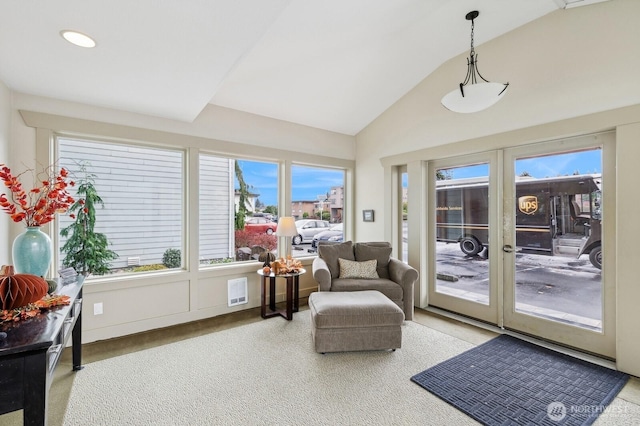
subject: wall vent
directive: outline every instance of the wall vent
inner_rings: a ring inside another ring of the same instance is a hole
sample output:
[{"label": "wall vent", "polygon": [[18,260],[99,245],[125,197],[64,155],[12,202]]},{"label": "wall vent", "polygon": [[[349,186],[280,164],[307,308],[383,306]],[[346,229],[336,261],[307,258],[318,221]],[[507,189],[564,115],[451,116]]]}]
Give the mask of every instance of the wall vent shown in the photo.
[{"label": "wall vent", "polygon": [[139,257],[128,257],[127,260],[127,265],[130,266],[139,266],[141,261],[141,258]]},{"label": "wall vent", "polygon": [[248,303],[247,290],[247,277],[228,280],[228,305],[229,307]]}]

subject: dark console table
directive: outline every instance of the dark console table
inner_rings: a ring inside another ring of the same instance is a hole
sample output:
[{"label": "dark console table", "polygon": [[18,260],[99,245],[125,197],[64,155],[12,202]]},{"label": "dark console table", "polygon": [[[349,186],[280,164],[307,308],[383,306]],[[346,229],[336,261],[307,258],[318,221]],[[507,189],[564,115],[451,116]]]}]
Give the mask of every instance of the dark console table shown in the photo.
[{"label": "dark console table", "polygon": [[72,338],[72,358],[74,371],[81,369],[81,332],[82,282],[77,282],[57,287],[56,294],[70,296],[70,304],[51,308],[32,318],[13,323],[0,325],[0,331],[6,333],[6,337],[0,340],[0,414],[23,409],[23,422],[24,426],[45,425],[47,421],[47,400],[54,370],[69,339]]}]

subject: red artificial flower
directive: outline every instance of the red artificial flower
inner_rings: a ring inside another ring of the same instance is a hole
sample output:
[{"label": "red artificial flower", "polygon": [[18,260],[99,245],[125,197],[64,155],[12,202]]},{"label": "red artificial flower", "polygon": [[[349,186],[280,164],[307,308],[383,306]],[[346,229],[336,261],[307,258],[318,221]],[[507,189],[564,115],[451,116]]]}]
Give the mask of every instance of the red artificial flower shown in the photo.
[{"label": "red artificial flower", "polygon": [[13,175],[8,167],[3,164],[0,168],[0,178],[10,192],[9,197],[5,194],[0,194],[0,208],[9,214],[14,222],[24,221],[27,227],[36,227],[46,224],[54,219],[56,213],[65,213],[74,201],[73,197],[66,190],[67,186],[75,186],[74,181],[67,183],[68,171],[62,167],[57,175],[50,176],[47,169],[42,172],[48,178],[40,180],[41,186],[31,189],[28,194],[23,189],[18,177]]}]

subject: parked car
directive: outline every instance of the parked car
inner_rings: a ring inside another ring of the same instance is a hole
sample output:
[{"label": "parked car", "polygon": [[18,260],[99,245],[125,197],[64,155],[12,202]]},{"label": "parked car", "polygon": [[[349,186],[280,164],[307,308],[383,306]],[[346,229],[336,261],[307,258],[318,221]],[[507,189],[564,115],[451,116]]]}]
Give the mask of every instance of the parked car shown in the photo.
[{"label": "parked car", "polygon": [[312,219],[302,219],[295,222],[298,234],[292,238],[293,245],[297,245],[301,244],[305,242],[312,242],[314,236],[320,232],[324,231],[329,229],[331,225],[328,221]]},{"label": "parked car", "polygon": [[245,221],[245,231],[256,233],[265,233],[271,235],[275,233],[277,227],[277,223],[271,221],[264,217],[251,217]]},{"label": "parked car", "polygon": [[258,212],[256,212],[251,215],[254,217],[262,217],[273,222],[277,222],[277,217],[270,213]]},{"label": "parked car", "polygon": [[317,248],[319,243],[324,241],[333,242],[343,242],[343,223],[340,223],[333,226],[327,230],[319,233],[314,236],[311,245],[313,248]]}]

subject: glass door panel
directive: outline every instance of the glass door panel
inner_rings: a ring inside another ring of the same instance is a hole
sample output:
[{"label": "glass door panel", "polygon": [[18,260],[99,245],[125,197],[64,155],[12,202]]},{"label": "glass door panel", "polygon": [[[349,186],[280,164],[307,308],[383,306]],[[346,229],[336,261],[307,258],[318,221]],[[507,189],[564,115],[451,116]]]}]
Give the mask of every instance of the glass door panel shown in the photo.
[{"label": "glass door panel", "polygon": [[[516,311],[579,327],[601,331],[602,327],[601,223],[600,204],[601,192],[601,149],[515,159],[515,168],[517,176],[515,180],[517,205],[516,212],[516,245],[518,252],[515,258],[515,281]],[[580,168],[594,171],[588,174],[580,174]],[[567,175],[568,170],[574,170],[573,174]]]},{"label": "glass door panel", "polygon": [[603,260],[609,255],[603,251],[603,230],[606,217],[603,203],[605,198],[603,145],[593,145],[596,137],[587,137],[563,143],[560,147],[554,143],[505,150],[504,229],[504,326],[563,344],[607,356],[614,356],[613,333],[605,333],[605,321],[613,322],[611,315],[616,306],[605,306],[606,285],[603,276]]},{"label": "glass door panel", "polygon": [[498,198],[493,194],[495,185],[491,185],[490,176],[493,154],[484,155],[483,161],[471,161],[479,156],[465,158],[468,162],[455,163],[442,161],[432,163],[429,173],[432,177],[432,192],[430,207],[433,213],[434,222],[431,228],[433,232],[433,275],[429,295],[429,304],[493,323],[497,323],[497,310],[495,302],[495,280],[491,281],[492,269],[489,252],[489,242],[492,226],[496,221],[496,211],[490,201]]}]

